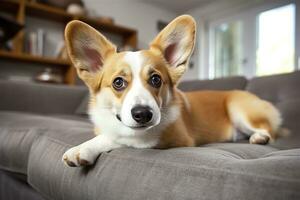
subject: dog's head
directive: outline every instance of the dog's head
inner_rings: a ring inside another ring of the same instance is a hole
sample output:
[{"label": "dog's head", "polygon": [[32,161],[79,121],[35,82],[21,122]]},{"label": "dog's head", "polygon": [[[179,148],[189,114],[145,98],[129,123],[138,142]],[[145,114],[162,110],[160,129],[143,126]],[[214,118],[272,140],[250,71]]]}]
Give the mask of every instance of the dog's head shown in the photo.
[{"label": "dog's head", "polygon": [[161,120],[165,108],[170,106],[173,102],[173,94],[174,88],[185,71],[187,67],[190,56],[193,50],[195,37],[195,22],[192,17],[185,15],[177,18],[164,28],[152,42],[149,49],[135,52],[122,52],[118,53],[115,46],[96,30],[83,22],[77,21],[73,21],[68,24],[65,31],[66,44],[71,61],[76,68],[79,76],[89,88],[92,96],[95,109],[104,109],[116,117],[114,118],[120,121],[126,126],[135,130],[143,130],[148,129],[159,124]]}]

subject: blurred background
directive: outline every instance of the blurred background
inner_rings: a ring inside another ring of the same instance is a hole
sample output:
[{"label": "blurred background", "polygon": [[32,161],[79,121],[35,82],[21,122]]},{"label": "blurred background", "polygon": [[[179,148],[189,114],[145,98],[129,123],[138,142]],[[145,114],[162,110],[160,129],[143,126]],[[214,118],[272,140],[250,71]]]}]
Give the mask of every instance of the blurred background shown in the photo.
[{"label": "blurred background", "polygon": [[63,34],[64,27],[70,20],[77,19],[84,21],[102,32],[111,40],[118,45],[118,50],[137,50],[147,48],[149,43],[167,23],[177,16],[184,14],[190,14],[196,19],[198,27],[196,47],[188,71],[182,79],[186,80],[203,79],[211,79],[241,75],[249,78],[267,75],[291,72],[300,68],[300,0],[294,0],[168,0],[43,0],[0,0],[0,78],[10,80],[25,81],[29,82],[38,81],[72,85],[81,83],[76,77],[75,72],[68,59],[65,52]]}]

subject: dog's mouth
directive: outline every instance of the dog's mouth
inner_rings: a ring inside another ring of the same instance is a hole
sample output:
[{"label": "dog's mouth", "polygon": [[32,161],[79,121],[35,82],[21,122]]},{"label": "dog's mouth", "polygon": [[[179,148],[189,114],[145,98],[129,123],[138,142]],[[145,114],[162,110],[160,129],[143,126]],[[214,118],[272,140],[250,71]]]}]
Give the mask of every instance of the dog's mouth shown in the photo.
[{"label": "dog's mouth", "polygon": [[116,114],[116,118],[122,123],[126,126],[132,129],[137,130],[144,130],[148,128],[153,127],[151,126],[147,125],[149,126],[145,125],[133,126],[128,126],[123,123],[121,118],[119,114]]},{"label": "dog's mouth", "polygon": [[117,114],[116,117],[120,122],[122,122],[121,118],[119,114]]}]

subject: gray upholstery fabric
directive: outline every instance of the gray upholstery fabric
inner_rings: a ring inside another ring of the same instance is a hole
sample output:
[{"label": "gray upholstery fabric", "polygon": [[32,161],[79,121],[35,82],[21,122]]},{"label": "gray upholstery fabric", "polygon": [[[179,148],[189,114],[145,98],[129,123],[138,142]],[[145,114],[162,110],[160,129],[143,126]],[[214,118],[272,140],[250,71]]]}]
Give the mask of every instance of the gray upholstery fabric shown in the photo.
[{"label": "gray upholstery fabric", "polygon": [[141,149],[134,149],[126,148],[114,150],[108,153],[104,153],[99,157],[95,166],[88,168],[71,168],[64,166],[60,159],[62,155],[73,143],[66,140],[42,136],[34,143],[30,154],[28,170],[29,183],[38,191],[53,199],[79,199],[131,200],[150,199],[231,199],[273,199],[300,199],[300,172],[299,168],[300,164],[300,149],[281,151],[265,146],[242,144],[212,144],[207,146],[194,148],[176,148],[167,150]]},{"label": "gray upholstery fabric", "polygon": [[79,117],[74,116],[72,119],[72,116],[68,117],[68,115],[57,115],[60,117],[58,117],[54,115],[53,117],[49,116],[41,115],[34,114],[21,112],[17,112],[1,111],[0,114],[0,127],[11,127],[32,128],[37,128],[35,127],[44,128],[56,128],[56,129],[60,128],[81,127],[92,127],[92,125],[87,119],[83,119]]},{"label": "gray upholstery fabric", "polygon": [[247,90],[257,95],[262,98],[272,102],[278,108],[282,115],[283,121],[283,127],[288,128],[291,132],[290,136],[281,140],[276,141],[275,144],[271,144],[275,147],[282,149],[286,149],[296,147],[300,148],[300,71],[297,72],[285,74],[270,76],[260,77],[252,79],[247,86]]},{"label": "gray upholstery fabric", "polygon": [[269,76],[253,78],[254,79],[250,80],[247,86],[247,90],[257,95],[262,98],[272,102],[276,104],[287,100],[300,99],[300,71],[297,71],[292,73],[284,74]]},{"label": "gray upholstery fabric", "polygon": [[21,129],[5,128],[1,128],[0,131],[0,168],[8,171],[21,173],[26,174],[27,170],[27,164],[29,153],[31,146],[34,141],[43,131],[36,129]]},{"label": "gray upholstery fabric", "polygon": [[9,81],[0,80],[0,93],[1,97],[0,106],[0,110],[19,111],[25,111],[33,113],[56,113],[73,114],[81,102],[83,98],[89,91],[84,87],[74,87],[46,84],[28,83]]},{"label": "gray upholstery fabric", "polygon": [[206,90],[232,90],[237,89],[244,90],[246,86],[247,82],[247,79],[243,77],[238,77],[233,77],[225,78],[210,80],[200,80],[184,81],[179,84],[178,88],[184,91]]},{"label": "gray upholstery fabric", "polygon": [[80,104],[77,108],[75,112],[75,114],[82,115],[87,115],[88,111],[89,95],[88,93],[83,99]]},{"label": "gray upholstery fabric", "polygon": [[[265,99],[272,101],[279,109],[283,115],[285,127],[289,128],[293,134],[289,137],[280,139],[273,144],[266,146],[233,143],[213,144],[195,148],[177,148],[165,150],[123,148],[104,153],[99,158],[94,166],[86,168],[70,168],[63,165],[61,158],[64,152],[69,148],[93,137],[93,127],[86,117],[72,114],[77,112],[87,95],[87,89],[47,85],[0,82],[0,143],[0,168],[14,172],[18,172],[28,176],[28,182],[38,191],[49,199],[146,199],[295,199],[300,199],[300,131],[300,71],[296,73],[266,77],[255,78],[249,82],[247,89]],[[180,85],[181,89],[188,91],[199,89],[227,90],[232,89],[244,89],[247,83],[246,79],[238,77],[223,80],[186,82]],[[15,185],[8,185],[15,192]]]},{"label": "gray upholstery fabric", "polygon": [[16,178],[16,174],[9,173],[4,171],[0,170],[0,199],[3,200],[44,200],[44,198],[38,193],[31,188],[32,187],[22,180]]},{"label": "gray upholstery fabric", "polygon": [[[277,106],[277,107],[280,111],[282,115],[283,121],[283,127],[288,128],[290,132],[289,136],[277,141],[273,144],[272,143],[273,146],[281,149],[300,148],[300,98],[296,99],[289,99],[289,98],[275,105]],[[300,94],[300,89],[299,92]]]},{"label": "gray upholstery fabric", "polygon": [[[72,138],[78,138],[73,130],[75,129],[81,131],[91,133],[86,136],[93,134],[93,128],[91,124],[87,122],[75,120],[66,119],[54,117],[50,117],[31,114],[14,112],[0,112],[0,168],[15,172],[26,174],[27,172],[27,164],[29,152],[33,143],[39,136],[44,134],[61,135],[60,129],[68,129],[62,137],[68,137],[68,140],[72,141]],[[89,136],[84,139],[90,138]]]}]

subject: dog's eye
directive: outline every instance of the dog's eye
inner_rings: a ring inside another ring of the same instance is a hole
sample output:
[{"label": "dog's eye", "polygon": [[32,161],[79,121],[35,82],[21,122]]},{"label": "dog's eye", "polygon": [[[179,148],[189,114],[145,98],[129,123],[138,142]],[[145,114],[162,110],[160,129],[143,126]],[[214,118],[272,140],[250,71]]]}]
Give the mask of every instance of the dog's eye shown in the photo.
[{"label": "dog's eye", "polygon": [[162,80],[161,82],[161,77],[157,74],[153,74],[150,78],[148,82],[151,86],[155,88],[159,88],[161,86]]},{"label": "dog's eye", "polygon": [[113,86],[115,90],[120,91],[126,88],[127,86],[127,84],[126,79],[125,81],[122,77],[119,77],[115,78],[113,82]]}]

